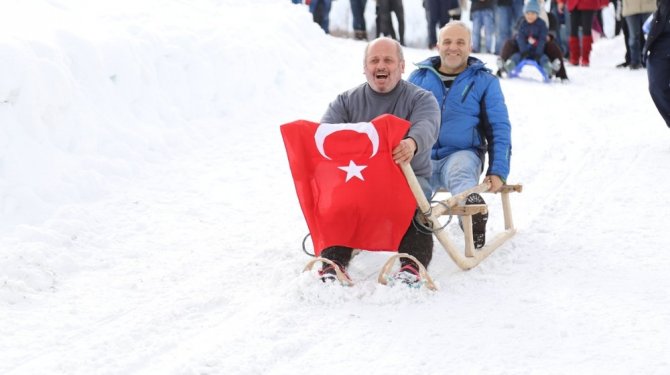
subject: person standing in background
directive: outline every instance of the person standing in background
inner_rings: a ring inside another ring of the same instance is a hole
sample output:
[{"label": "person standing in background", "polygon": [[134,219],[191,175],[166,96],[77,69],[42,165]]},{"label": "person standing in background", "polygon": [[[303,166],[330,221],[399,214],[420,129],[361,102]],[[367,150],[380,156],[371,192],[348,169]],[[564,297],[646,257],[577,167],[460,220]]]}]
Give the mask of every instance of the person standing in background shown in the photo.
[{"label": "person standing in background", "polygon": [[[405,46],[404,39],[404,30],[405,26],[404,19],[404,9],[402,0],[377,0],[377,36],[386,36],[399,41],[401,45]],[[398,32],[397,37],[394,29],[391,16],[391,12],[395,13],[398,25]]]},{"label": "person standing in background", "polygon": [[367,40],[367,31],[365,19],[364,14],[367,0],[350,0],[350,4],[352,12],[353,18],[354,39],[358,40]]},{"label": "person standing in background", "polygon": [[493,36],[495,31],[494,20],[494,10],[495,0],[471,0],[471,4],[472,32],[473,53],[479,53],[481,48],[481,36],[482,28],[484,29],[485,39],[485,47],[483,53],[494,53]]},{"label": "person standing in background", "polygon": [[309,9],[313,16],[313,21],[318,24],[319,24],[326,34],[329,34],[329,15],[331,8],[332,0],[311,0],[309,3]]},{"label": "person standing in background", "polygon": [[623,0],[623,4],[622,15],[625,19],[628,30],[628,34],[627,43],[630,54],[630,62],[629,69],[634,70],[643,68],[641,59],[642,53],[643,43],[640,43],[640,39],[644,40],[642,30],[642,26],[645,21],[656,8],[655,0]]},{"label": "person standing in background", "polygon": [[[593,40],[592,33],[592,28],[595,11],[607,6],[610,0],[558,0],[558,11],[560,15],[568,10],[570,21],[570,32],[568,41],[569,53],[569,61],[571,65],[587,67],[590,65],[590,54],[592,47]],[[581,26],[581,38],[578,30]]]},{"label": "person standing in background", "polygon": [[646,59],[647,71],[649,86],[649,92],[659,112],[665,121],[667,126],[670,128],[670,3],[666,0],[657,0],[657,6],[652,23],[643,52],[643,60]]},{"label": "person standing in background", "polygon": [[427,22],[428,22],[428,48],[431,49],[435,48],[437,43],[437,30],[440,29],[449,22],[451,18],[450,11],[453,9],[460,9],[459,0],[424,0],[423,4],[425,9]]}]

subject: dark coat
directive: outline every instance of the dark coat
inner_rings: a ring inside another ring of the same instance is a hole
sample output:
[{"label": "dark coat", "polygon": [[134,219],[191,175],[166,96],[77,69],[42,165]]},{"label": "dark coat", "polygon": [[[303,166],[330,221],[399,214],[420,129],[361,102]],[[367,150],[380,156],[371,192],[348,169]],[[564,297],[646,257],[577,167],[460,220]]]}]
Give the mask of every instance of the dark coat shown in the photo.
[{"label": "dark coat", "polygon": [[[538,59],[543,54],[547,36],[548,30],[546,23],[538,17],[537,20],[531,24],[524,20],[520,23],[518,31],[515,38],[519,48],[519,51],[523,57],[530,57],[534,59]],[[535,39],[535,43],[532,44],[527,40],[531,37]]]},{"label": "dark coat", "polygon": [[494,0],[471,0],[471,6],[470,10],[471,12],[476,11],[490,9],[494,9],[495,5],[495,4]]},{"label": "dark coat", "polygon": [[652,47],[662,33],[665,37],[670,37],[670,24],[669,26],[670,18],[670,5],[667,0],[657,0],[657,9],[653,15],[653,20],[643,51],[643,59],[646,60],[648,53],[654,48]]}]

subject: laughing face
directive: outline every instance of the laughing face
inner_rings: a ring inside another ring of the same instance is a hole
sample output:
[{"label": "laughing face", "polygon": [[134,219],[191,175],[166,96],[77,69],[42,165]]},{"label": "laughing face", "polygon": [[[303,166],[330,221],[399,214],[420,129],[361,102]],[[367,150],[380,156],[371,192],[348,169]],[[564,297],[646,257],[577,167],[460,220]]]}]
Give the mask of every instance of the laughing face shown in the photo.
[{"label": "laughing face", "polygon": [[467,68],[467,61],[472,49],[471,44],[470,31],[464,24],[456,23],[448,24],[440,30],[438,45],[438,49],[441,60],[441,64],[440,71],[449,74],[457,74],[463,71]]},{"label": "laughing face", "polygon": [[399,49],[400,47],[394,40],[386,38],[381,38],[370,42],[366,51],[364,70],[365,75],[368,83],[374,91],[381,93],[387,93],[394,89],[400,80],[404,69],[404,60]]}]

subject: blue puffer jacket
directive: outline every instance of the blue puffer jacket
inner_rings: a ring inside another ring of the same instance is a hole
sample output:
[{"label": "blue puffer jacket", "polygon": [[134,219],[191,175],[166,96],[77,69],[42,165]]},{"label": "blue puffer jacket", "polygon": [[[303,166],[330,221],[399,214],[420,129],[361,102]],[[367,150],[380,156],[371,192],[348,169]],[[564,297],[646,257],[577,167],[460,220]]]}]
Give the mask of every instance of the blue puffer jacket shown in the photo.
[{"label": "blue puffer jacket", "polygon": [[[416,65],[419,68],[410,74],[409,81],[432,92],[437,99],[441,109],[441,126],[437,141],[432,150],[432,160],[439,160],[456,151],[470,149],[476,152],[483,158],[488,146],[489,165],[486,175],[498,175],[504,181],[508,178],[510,167],[511,143],[511,127],[507,109],[498,79],[484,65],[479,59],[469,56],[467,69],[459,74],[448,91],[439,77],[435,67],[440,65],[440,56],[434,56]],[[482,98],[485,104],[485,112],[480,119]],[[483,118],[482,126],[478,128],[481,118]]]}]

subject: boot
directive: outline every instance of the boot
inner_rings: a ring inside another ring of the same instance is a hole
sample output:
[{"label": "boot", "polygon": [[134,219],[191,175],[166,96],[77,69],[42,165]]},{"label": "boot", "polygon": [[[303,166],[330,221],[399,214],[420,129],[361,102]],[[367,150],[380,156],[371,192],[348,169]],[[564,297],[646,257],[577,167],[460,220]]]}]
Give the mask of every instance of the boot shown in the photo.
[{"label": "boot", "polygon": [[581,62],[581,66],[588,67],[590,63],[590,54],[593,40],[592,36],[582,36],[582,45]]},{"label": "boot", "polygon": [[569,36],[569,60],[570,64],[575,66],[579,65],[580,57],[580,45],[578,37]]},{"label": "boot", "polygon": [[367,40],[367,32],[364,30],[355,30],[354,33],[354,38],[357,40]]}]

